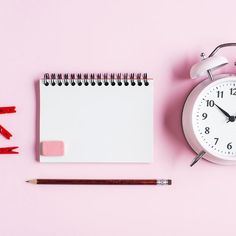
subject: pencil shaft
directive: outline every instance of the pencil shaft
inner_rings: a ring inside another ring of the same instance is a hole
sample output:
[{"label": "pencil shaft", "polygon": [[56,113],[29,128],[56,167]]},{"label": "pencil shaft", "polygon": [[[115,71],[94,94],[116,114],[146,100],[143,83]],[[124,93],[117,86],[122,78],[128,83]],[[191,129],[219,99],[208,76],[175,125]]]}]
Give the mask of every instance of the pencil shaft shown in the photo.
[{"label": "pencil shaft", "polygon": [[37,179],[37,184],[41,184],[60,185],[155,185],[157,184],[157,180],[155,179]]}]

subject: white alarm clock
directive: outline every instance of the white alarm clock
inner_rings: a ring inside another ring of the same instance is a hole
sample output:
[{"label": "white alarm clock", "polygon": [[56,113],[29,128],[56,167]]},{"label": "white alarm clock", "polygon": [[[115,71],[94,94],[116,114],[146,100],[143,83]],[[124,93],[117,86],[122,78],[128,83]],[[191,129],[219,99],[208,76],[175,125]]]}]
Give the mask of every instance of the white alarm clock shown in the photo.
[{"label": "white alarm clock", "polygon": [[228,43],[220,45],[206,58],[203,53],[201,55],[203,58],[201,62],[194,65],[191,69],[190,75],[192,79],[199,78],[204,76],[209,78],[199,83],[190,93],[186,100],[183,110],[182,117],[182,125],[184,134],[187,141],[191,147],[197,154],[190,166],[192,166],[199,160],[203,158],[209,161],[220,164],[236,164],[236,75],[230,74],[223,74],[213,75],[212,72],[228,63],[227,59],[222,56],[215,55],[220,48],[232,46],[236,46],[236,43]]}]

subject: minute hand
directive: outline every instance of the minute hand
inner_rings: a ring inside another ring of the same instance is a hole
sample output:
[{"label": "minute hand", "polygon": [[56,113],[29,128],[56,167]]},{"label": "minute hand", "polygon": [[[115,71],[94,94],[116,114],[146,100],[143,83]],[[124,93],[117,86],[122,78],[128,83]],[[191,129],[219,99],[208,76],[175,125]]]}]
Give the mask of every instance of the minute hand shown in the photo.
[{"label": "minute hand", "polygon": [[220,107],[219,106],[215,104],[215,106],[217,106],[219,110],[229,118],[231,118],[230,114],[228,113]]}]

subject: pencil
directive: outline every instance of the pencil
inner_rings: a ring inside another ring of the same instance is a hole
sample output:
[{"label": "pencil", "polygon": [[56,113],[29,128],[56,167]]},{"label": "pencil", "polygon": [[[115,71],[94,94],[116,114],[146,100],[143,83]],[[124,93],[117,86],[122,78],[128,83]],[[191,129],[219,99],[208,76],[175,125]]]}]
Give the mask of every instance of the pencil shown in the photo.
[{"label": "pencil", "polygon": [[171,185],[172,183],[173,182],[169,179],[31,179],[33,180],[28,180],[25,182],[33,184],[50,185]]}]

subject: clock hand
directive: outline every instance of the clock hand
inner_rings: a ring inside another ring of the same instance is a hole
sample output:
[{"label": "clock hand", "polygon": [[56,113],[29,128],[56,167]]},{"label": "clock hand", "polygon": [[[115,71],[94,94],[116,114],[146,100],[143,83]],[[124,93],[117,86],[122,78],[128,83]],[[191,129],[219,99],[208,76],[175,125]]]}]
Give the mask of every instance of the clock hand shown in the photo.
[{"label": "clock hand", "polygon": [[232,117],[228,114],[230,113],[228,113],[216,104],[214,105],[224,114],[230,119]]},{"label": "clock hand", "polygon": [[236,120],[236,116],[232,116],[228,114],[230,113],[228,113],[216,104],[215,104],[222,113],[226,115],[229,119],[227,122],[227,123],[230,122],[234,122]]},{"label": "clock hand", "polygon": [[230,116],[229,121],[228,119],[227,123],[230,122],[234,122],[236,120],[236,116]]}]

